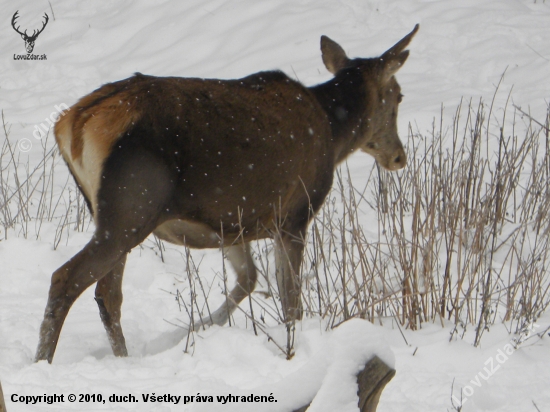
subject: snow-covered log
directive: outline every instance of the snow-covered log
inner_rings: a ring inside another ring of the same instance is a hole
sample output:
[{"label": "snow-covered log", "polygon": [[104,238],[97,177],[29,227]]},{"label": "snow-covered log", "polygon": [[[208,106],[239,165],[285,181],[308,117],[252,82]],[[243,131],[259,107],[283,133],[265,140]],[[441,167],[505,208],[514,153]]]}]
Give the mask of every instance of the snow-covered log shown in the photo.
[{"label": "snow-covered log", "polygon": [[388,366],[379,358],[375,356],[366,364],[364,369],[358,374],[357,378],[358,382],[359,408],[360,412],[372,412],[376,411],[381,394],[387,384],[395,375],[396,371]]}]

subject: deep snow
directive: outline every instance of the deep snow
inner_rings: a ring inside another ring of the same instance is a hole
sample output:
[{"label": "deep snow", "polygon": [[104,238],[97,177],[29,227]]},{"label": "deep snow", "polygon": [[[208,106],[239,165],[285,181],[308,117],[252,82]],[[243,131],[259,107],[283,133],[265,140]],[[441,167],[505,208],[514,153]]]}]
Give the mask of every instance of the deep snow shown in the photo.
[{"label": "deep snow", "polygon": [[[299,325],[295,357],[289,362],[263,334],[256,337],[241,313],[235,315],[237,327],[211,328],[196,335],[190,354],[183,353],[184,343],[176,343],[180,332],[164,319],[175,322],[185,317],[168,293],[185,280],[183,251],[169,245],[163,264],[150,248],[137,248],[129,257],[124,284],[123,325],[130,355],[126,360],[113,358],[90,289],[75,303],[65,323],[53,365],[32,363],[52,272],[86,244],[92,232],[72,233],[53,251],[54,225],[45,223],[39,235],[24,239],[14,230],[0,244],[0,376],[10,411],[82,410],[86,411],[251,410],[288,411],[308,401],[320,387],[322,392],[310,411],[352,411],[357,400],[352,382],[359,366],[372,351],[391,361],[393,351],[397,373],[382,395],[379,411],[451,411],[451,386],[459,399],[460,387],[471,393],[462,411],[535,411],[550,408],[550,350],[548,340],[531,337],[501,363],[497,357],[513,337],[499,324],[483,337],[481,348],[473,348],[469,339],[449,341],[450,326],[425,325],[421,331],[400,331],[390,319],[381,327],[356,320],[327,333],[323,320],[309,319]],[[410,121],[421,130],[429,130],[443,103],[448,119],[462,97],[491,99],[502,73],[506,70],[494,107],[502,107],[510,89],[515,103],[542,117],[550,97],[550,3],[539,0],[437,0],[310,0],[230,1],[226,0],[70,2],[16,2],[0,0],[0,107],[10,127],[10,140],[17,144],[27,138],[33,147],[20,155],[35,165],[43,155],[32,130],[62,103],[69,105],[103,83],[122,79],[137,71],[154,75],[233,78],[268,69],[280,69],[309,86],[331,78],[320,60],[319,37],[324,33],[340,43],[351,56],[372,57],[385,51],[420,22],[421,28],[410,46],[411,56],[397,77],[406,96],[400,108],[399,128],[404,136]],[[41,403],[31,407],[9,401],[12,395],[72,394],[134,395],[141,400],[143,394],[201,395],[272,394],[279,402],[245,407],[241,404],[198,404],[180,405],[136,403],[64,403],[51,406]],[[47,54],[47,61],[14,61],[13,54],[25,54],[23,39],[10,27],[11,16],[18,10],[22,27],[39,27],[44,11],[50,15],[50,23],[37,40],[34,54]],[[221,257],[215,250],[197,253],[204,276],[221,271]],[[360,182],[374,161],[360,153],[349,160],[354,180]],[[283,327],[271,327],[270,334],[276,339],[285,340]],[[68,173],[61,162],[56,169],[61,186]],[[548,328],[550,315],[543,316],[535,332]],[[365,226],[376,215],[366,213]],[[215,307],[222,298],[212,292]],[[491,366],[500,368],[488,377]]]}]

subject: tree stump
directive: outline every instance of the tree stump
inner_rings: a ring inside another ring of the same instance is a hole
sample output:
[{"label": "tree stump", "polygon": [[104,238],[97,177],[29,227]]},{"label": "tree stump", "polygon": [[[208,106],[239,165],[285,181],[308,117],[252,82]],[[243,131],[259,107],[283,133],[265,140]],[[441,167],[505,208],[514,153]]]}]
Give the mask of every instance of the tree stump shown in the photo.
[{"label": "tree stump", "polygon": [[[376,412],[376,411],[381,394],[386,385],[394,376],[396,371],[388,366],[378,357],[376,356],[369,360],[362,371],[357,375],[358,391],[359,398],[358,409],[361,412]],[[305,412],[309,408],[310,404],[308,404],[292,412]]]},{"label": "tree stump", "polygon": [[396,371],[388,366],[379,358],[375,356],[366,364],[364,369],[357,375],[359,402],[359,410],[362,412],[374,412],[376,411],[381,394],[386,385],[395,375]]},{"label": "tree stump", "polygon": [[1,381],[0,383],[0,412],[6,412],[6,408],[4,400],[3,392],[2,390]]}]

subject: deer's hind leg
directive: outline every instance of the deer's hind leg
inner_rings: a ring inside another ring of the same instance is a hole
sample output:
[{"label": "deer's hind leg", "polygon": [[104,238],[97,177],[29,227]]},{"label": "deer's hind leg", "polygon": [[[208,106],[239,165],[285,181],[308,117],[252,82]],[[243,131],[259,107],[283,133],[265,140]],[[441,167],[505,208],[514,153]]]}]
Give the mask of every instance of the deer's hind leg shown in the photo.
[{"label": "deer's hind leg", "polygon": [[[105,310],[100,309],[102,316],[108,318],[105,326],[116,344],[113,348],[115,354],[124,355],[123,337],[118,318],[120,313],[119,302],[121,303],[120,285],[124,260],[127,253],[145,239],[163,219],[168,218],[165,211],[170,208],[174,193],[174,177],[169,168],[162,160],[132,143],[128,144],[121,140],[105,163],[97,203],[96,230],[92,239],[82,250],[53,274],[44,317],[40,330],[39,341],[35,361],[46,359],[51,363],[64,321],[72,305],[82,292],[94,283],[100,281],[97,292],[105,305]],[[112,298],[104,289],[115,285]]]},{"label": "deer's hind leg", "polygon": [[89,286],[105,277],[125,255],[130,249],[142,240],[135,239],[127,244],[121,244],[117,242],[110,242],[100,238],[97,230],[93,238],[82,250],[60,268],[53,273],[49,293],[48,300],[40,330],[39,341],[35,359],[37,361],[43,360],[52,361],[64,321],[71,307],[76,300]]},{"label": "deer's hind leg", "polygon": [[249,244],[243,244],[238,244],[223,249],[232,267],[237,275],[237,283],[228,295],[225,302],[216,310],[208,316],[202,318],[194,324],[195,329],[205,326],[209,326],[215,324],[220,326],[224,324],[228,321],[230,316],[235,310],[243,299],[245,299],[255,288],[257,277],[257,271],[253,261]]},{"label": "deer's hind leg", "polygon": [[109,273],[97,282],[95,293],[95,299],[98,305],[101,319],[104,325],[110,343],[115,356],[123,357],[128,355],[126,347],[125,340],[120,323],[121,313],[121,307],[123,298],[122,291],[122,279],[127,255],[125,254],[113,268]]}]

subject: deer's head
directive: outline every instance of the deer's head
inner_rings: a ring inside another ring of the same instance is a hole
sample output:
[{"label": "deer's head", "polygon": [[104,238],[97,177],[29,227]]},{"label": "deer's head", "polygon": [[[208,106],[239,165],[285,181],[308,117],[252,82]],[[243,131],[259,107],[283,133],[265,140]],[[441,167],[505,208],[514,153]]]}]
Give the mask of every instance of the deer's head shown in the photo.
[{"label": "deer's head", "polygon": [[[375,58],[360,58],[350,59],[341,46],[326,36],[321,37],[321,46],[323,61],[328,70],[335,75],[335,102],[344,89],[349,90],[344,99],[340,97],[342,107],[335,107],[336,121],[349,118],[353,110],[363,112],[358,114],[357,118],[351,122],[354,145],[353,149],[360,149],[374,157],[382,167],[388,170],[397,170],[402,168],[406,165],[407,157],[397,132],[397,118],[398,106],[402,99],[401,89],[394,76],[408,58],[409,51],[405,49],[420,27],[416,25],[410,33],[379,57]],[[358,96],[353,100],[350,96]]]}]

